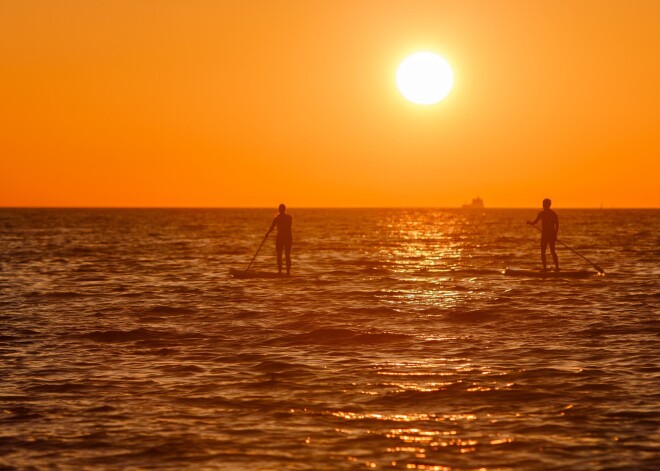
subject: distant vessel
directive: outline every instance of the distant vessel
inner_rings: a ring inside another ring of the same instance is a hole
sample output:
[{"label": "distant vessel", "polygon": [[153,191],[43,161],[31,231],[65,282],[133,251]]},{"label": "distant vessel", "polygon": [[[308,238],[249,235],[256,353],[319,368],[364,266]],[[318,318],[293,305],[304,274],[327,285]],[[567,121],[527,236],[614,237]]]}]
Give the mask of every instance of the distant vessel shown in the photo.
[{"label": "distant vessel", "polygon": [[462,207],[464,209],[483,209],[484,205],[483,200],[479,197],[473,199],[471,203],[467,204],[463,204]]}]

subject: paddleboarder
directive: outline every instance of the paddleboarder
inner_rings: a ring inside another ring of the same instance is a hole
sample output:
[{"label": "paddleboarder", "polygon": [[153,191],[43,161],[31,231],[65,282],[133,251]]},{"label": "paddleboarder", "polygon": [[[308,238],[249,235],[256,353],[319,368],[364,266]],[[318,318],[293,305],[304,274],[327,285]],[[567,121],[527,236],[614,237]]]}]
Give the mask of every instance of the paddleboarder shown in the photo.
[{"label": "paddleboarder", "polygon": [[285,204],[280,204],[278,209],[280,213],[275,216],[266,236],[267,237],[276,226],[277,228],[276,248],[277,256],[278,273],[282,274],[282,256],[284,251],[286,263],[287,276],[290,275],[291,263],[292,233],[292,216],[287,213]]},{"label": "paddleboarder", "polygon": [[543,209],[541,212],[540,211],[534,221],[527,221],[527,224],[534,225],[541,221],[542,228],[541,243],[541,258],[543,266],[543,271],[547,271],[546,248],[549,245],[555,266],[555,271],[559,271],[559,264],[555,246],[559,229],[559,220],[557,215],[554,211],[550,209],[551,204],[551,200],[547,198],[542,201]]}]

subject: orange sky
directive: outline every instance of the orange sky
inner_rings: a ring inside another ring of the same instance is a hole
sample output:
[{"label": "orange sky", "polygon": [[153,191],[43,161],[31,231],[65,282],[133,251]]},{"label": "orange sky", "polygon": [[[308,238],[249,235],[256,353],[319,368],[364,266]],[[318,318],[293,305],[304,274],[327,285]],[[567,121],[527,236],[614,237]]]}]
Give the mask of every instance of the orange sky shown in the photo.
[{"label": "orange sky", "polygon": [[[0,206],[275,206],[282,201],[291,206],[458,206],[479,194],[489,207],[539,206],[542,198],[550,195],[556,207],[660,207],[660,1],[602,1],[316,1],[22,0],[0,2]],[[445,100],[428,108],[407,102],[395,87],[396,66],[410,53],[429,49],[442,55],[454,67],[455,87]]]}]

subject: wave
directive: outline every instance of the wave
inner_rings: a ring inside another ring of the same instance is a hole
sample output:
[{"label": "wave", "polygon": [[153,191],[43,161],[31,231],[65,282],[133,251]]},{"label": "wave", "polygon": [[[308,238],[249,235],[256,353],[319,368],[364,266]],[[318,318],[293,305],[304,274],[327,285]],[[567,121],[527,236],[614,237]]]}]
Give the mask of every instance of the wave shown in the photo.
[{"label": "wave", "polygon": [[164,314],[168,315],[183,314],[195,314],[196,312],[195,310],[188,308],[163,305],[157,305],[148,309],[143,312],[145,314]]},{"label": "wave", "polygon": [[87,409],[86,412],[91,413],[115,412],[117,409],[114,407],[108,405],[104,405],[102,406],[98,406]]},{"label": "wave", "polygon": [[198,396],[178,397],[174,399],[176,403],[189,406],[206,409],[225,408],[236,408],[238,404],[237,400],[227,398],[216,394],[213,396]]},{"label": "wave", "polygon": [[207,370],[203,368],[196,365],[164,365],[159,367],[164,371],[171,373],[203,373]]},{"label": "wave", "polygon": [[376,316],[385,315],[389,315],[393,316],[402,314],[400,311],[394,308],[386,306],[377,306],[375,307],[353,307],[347,308],[343,311],[349,314],[376,315]]},{"label": "wave", "polygon": [[42,292],[34,291],[26,294],[25,296],[29,298],[37,298],[41,297],[50,298],[69,298],[82,297],[87,296],[86,294],[74,291],[64,291]]},{"label": "wave", "polygon": [[266,372],[283,372],[287,371],[303,369],[308,369],[305,365],[274,360],[266,360],[261,362],[254,367],[257,371]]},{"label": "wave", "polygon": [[76,392],[87,388],[87,386],[83,384],[79,383],[50,383],[46,384],[31,386],[27,387],[26,389],[31,392],[50,393],[63,393]]},{"label": "wave", "polygon": [[105,276],[80,276],[72,278],[72,281],[79,282],[90,282],[107,281],[107,277]]},{"label": "wave", "polygon": [[396,342],[412,338],[410,335],[404,334],[385,332],[360,332],[348,329],[336,328],[323,328],[304,333],[283,336],[269,341],[266,343],[283,343],[291,345],[307,344],[330,345],[355,345],[372,344]]},{"label": "wave", "polygon": [[158,338],[162,338],[162,333],[161,333],[144,328],[140,328],[127,331],[118,330],[96,331],[80,335],[79,337],[101,342],[130,342],[140,340]]},{"label": "wave", "polygon": [[[138,328],[130,330],[115,330],[95,331],[79,335],[76,337],[92,340],[97,342],[116,343],[127,342],[172,340],[177,341],[204,338],[201,334],[182,333],[170,331],[148,329],[146,328]],[[148,344],[152,346],[157,344]]]},{"label": "wave", "polygon": [[77,272],[82,273],[95,272],[99,271],[99,266],[92,264],[82,264],[77,267],[76,267],[74,271]]},{"label": "wave", "polygon": [[486,309],[472,310],[466,309],[464,310],[454,310],[446,313],[445,315],[447,320],[453,322],[461,323],[490,322],[498,320],[500,317],[500,310]]},{"label": "wave", "polygon": [[[26,420],[31,421],[40,419],[44,417],[44,415],[34,410],[30,407],[22,406],[17,406],[11,407],[5,407],[3,411],[3,422],[8,423],[21,421]],[[0,464],[0,469],[5,469],[1,466]],[[3,439],[4,442],[4,436]]]}]

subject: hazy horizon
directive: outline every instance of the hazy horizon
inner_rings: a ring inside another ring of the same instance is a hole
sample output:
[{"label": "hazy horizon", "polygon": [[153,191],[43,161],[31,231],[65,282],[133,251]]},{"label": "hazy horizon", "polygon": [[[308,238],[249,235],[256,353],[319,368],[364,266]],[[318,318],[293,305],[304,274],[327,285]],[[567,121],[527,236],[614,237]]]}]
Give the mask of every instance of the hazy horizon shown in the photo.
[{"label": "hazy horizon", "polygon": [[[277,205],[270,206],[0,206],[0,209],[257,209],[261,210],[270,209],[277,212]],[[287,205],[288,209],[294,211],[298,209],[441,209],[462,209],[470,211],[510,209],[533,210],[537,209],[542,210],[541,206],[534,207],[528,206],[503,206],[493,207],[487,206],[483,208],[464,208],[460,206],[297,206]],[[660,207],[616,207],[612,206],[594,207],[557,207],[553,206],[552,209],[557,211],[568,210],[653,210],[660,209]]]}]

